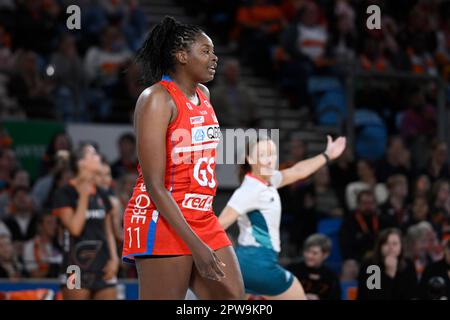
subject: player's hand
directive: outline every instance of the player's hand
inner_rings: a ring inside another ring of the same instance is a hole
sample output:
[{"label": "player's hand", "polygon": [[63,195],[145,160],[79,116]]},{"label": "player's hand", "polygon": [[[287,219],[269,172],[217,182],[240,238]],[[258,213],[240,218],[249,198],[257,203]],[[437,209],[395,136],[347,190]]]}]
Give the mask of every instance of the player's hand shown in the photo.
[{"label": "player's hand", "polygon": [[342,154],[345,149],[346,145],[346,138],[344,137],[338,137],[334,142],[331,137],[328,134],[327,139],[328,139],[327,146],[325,152],[331,160],[335,160],[337,158]]},{"label": "player's hand", "polygon": [[209,248],[206,244],[201,244],[194,250],[192,250],[192,256],[196,267],[202,277],[213,280],[218,281],[225,277],[225,274],[221,268],[226,266],[218,257],[214,251]]},{"label": "player's hand", "polygon": [[89,195],[91,192],[93,187],[91,182],[89,180],[80,178],[77,182],[76,181],[75,187],[77,191],[80,196],[89,196]]},{"label": "player's hand", "polygon": [[118,270],[119,264],[117,259],[110,259],[108,261],[103,269],[104,275],[103,274],[103,279],[107,281],[115,277],[116,277]]}]

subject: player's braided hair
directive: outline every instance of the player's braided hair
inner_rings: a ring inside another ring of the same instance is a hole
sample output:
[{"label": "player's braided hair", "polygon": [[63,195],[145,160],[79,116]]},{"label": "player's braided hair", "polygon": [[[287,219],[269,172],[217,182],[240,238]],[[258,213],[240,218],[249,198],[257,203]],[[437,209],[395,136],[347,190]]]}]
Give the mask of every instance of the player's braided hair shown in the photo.
[{"label": "player's braided hair", "polygon": [[141,67],[142,79],[146,85],[151,85],[161,80],[162,76],[170,71],[174,73],[176,64],[175,57],[175,53],[180,50],[189,48],[199,33],[203,32],[199,27],[191,25],[183,24],[177,21],[173,17],[166,16],[161,22],[154,27],[147,37],[142,46],[138,51],[136,57],[136,63]]}]

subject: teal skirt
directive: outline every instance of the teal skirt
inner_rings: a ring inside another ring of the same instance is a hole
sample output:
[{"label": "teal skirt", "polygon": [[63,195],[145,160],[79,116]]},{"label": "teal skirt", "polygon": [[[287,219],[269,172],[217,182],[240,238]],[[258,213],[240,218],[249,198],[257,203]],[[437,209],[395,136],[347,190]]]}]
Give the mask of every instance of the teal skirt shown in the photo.
[{"label": "teal skirt", "polygon": [[292,273],[280,266],[278,262],[278,253],[268,248],[251,246],[238,246],[235,251],[238,258],[244,282],[245,290],[249,294],[273,296],[281,294],[288,290],[294,281],[294,277]]}]

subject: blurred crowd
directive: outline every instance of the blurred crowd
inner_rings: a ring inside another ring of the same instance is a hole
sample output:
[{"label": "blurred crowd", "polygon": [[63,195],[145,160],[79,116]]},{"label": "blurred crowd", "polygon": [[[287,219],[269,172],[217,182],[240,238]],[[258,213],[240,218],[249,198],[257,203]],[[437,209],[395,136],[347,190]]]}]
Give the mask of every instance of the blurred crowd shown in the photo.
[{"label": "blurred crowd", "polygon": [[[403,71],[423,75],[439,75],[448,80],[450,68],[449,24],[450,2],[443,0],[402,0],[398,1],[372,0],[355,1],[351,0],[249,0],[243,1],[235,0],[218,2],[209,0],[202,0],[189,3],[190,12],[198,15],[210,29],[216,33],[222,43],[234,45],[235,50],[245,64],[252,67],[259,74],[269,76],[276,79],[294,107],[310,106],[311,102],[308,93],[308,79],[315,75],[333,75],[341,78],[350,72],[361,71],[384,73]],[[370,5],[378,5],[381,11],[381,29],[368,30],[366,22],[370,15],[366,11]]]},{"label": "blurred crowd", "polygon": [[[13,150],[8,147],[0,147],[0,278],[18,279],[25,278],[55,278],[61,274],[62,256],[63,231],[53,211],[54,195],[57,190],[70,182],[75,177],[70,161],[73,150],[71,139],[64,131],[56,134],[48,146],[47,150],[40,164],[39,176],[35,181],[31,181],[29,173],[21,167]],[[123,235],[122,224],[122,214],[132,192],[137,176],[136,142],[132,132],[121,135],[117,143],[119,158],[109,164],[103,156],[101,169],[97,176],[97,185],[107,191],[113,207],[114,234],[118,245],[118,255],[121,255]],[[136,277],[135,270],[123,265],[119,277]]]},{"label": "blurred crowd", "polygon": [[[361,298],[401,299],[429,297],[436,280],[441,282],[441,296],[450,298],[450,181],[447,143],[435,139],[420,151],[425,160],[421,166],[400,135],[393,135],[389,139],[385,155],[376,161],[353,157],[352,146],[348,147],[342,156],[328,167],[324,167],[311,177],[280,190],[283,207],[282,227],[284,231],[285,253],[288,261],[296,260],[303,255],[306,262],[309,237],[314,237],[316,233],[327,235],[329,244],[322,251],[322,264],[328,259],[326,264],[332,269],[320,270],[323,265],[313,265],[314,285],[313,291],[316,295],[322,281],[331,270],[340,275],[349,283],[359,284],[358,293]],[[367,265],[379,265],[389,284],[382,282],[388,290],[366,290]],[[280,164],[281,169],[305,158],[308,153],[307,148],[299,136],[292,135],[290,160]],[[299,278],[305,276],[299,271]],[[393,274],[386,274],[390,269]],[[331,288],[329,282],[326,287]]]},{"label": "blurred crowd", "polygon": [[142,42],[150,26],[145,15],[136,0],[119,1],[101,0],[96,1],[88,0],[75,1],[81,11],[81,29],[69,30],[66,25],[69,15],[65,11],[74,1],[58,0],[8,0],[0,2],[0,103],[3,107],[1,111],[0,118],[28,118],[51,119],[75,122],[129,122],[131,109],[143,89],[139,83],[135,65],[131,63],[135,52]]},{"label": "blurred crowd", "polygon": [[[352,298],[339,291],[346,285],[357,290],[359,298],[429,298],[438,291],[444,297],[449,297],[450,289],[450,172],[447,144],[436,139],[426,151],[426,165],[419,168],[400,136],[391,136],[386,154],[375,163],[361,158],[353,159],[351,145],[342,157],[307,179],[280,189],[283,211],[281,224],[282,232],[282,259],[305,282],[312,298]],[[61,228],[52,212],[55,190],[70,182],[74,175],[67,161],[73,149],[71,139],[64,131],[55,135],[41,161],[39,177],[31,182],[28,172],[21,168],[14,151],[5,144],[0,149],[0,277],[13,279],[57,277],[61,261]],[[117,141],[118,159],[109,164],[104,158],[102,169],[98,174],[97,184],[107,190],[113,204],[114,230],[119,250],[123,239],[122,212],[131,195],[136,178],[136,142],[132,133],[125,133]],[[307,154],[307,148],[301,138],[294,135],[290,142],[291,158],[279,167],[284,168],[304,159]],[[382,291],[366,290],[367,266],[379,265],[383,271]],[[136,277],[135,269],[122,264],[119,277]],[[10,141],[4,131],[0,141]]]}]

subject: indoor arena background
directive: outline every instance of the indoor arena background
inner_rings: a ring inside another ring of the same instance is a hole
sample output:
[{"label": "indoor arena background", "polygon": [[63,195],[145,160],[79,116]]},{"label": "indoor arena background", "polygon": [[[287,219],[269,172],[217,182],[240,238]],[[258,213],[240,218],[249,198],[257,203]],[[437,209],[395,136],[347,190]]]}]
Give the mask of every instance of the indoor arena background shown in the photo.
[{"label": "indoor arena background", "polygon": [[[62,150],[72,151],[82,142],[94,142],[111,167],[111,181],[106,180],[123,207],[127,203],[136,178],[136,148],[132,125],[133,111],[137,98],[143,89],[133,57],[149,30],[168,14],[183,22],[200,25],[212,39],[219,62],[219,69],[213,82],[207,84],[211,93],[211,100],[222,128],[274,128],[280,130],[280,168],[324,151],[327,134],[347,136],[348,140],[346,154],[310,178],[280,190],[283,208],[281,225],[282,239],[281,264],[288,267],[301,262],[304,240],[314,233],[325,234],[332,242],[332,249],[325,263],[340,279],[340,299],[355,299],[361,263],[373,249],[378,234],[383,228],[396,227],[403,231],[403,254],[413,262],[422,297],[434,298],[449,297],[450,277],[440,283],[430,270],[425,281],[422,276],[430,265],[444,258],[445,242],[450,236],[450,169],[448,159],[449,125],[450,23],[450,1],[438,0],[353,1],[349,0],[229,0],[225,1],[207,0],[186,1],[166,0],[1,0],[0,7],[0,267],[0,292],[37,289],[25,297],[37,299],[58,291],[57,269],[59,249],[56,244],[50,257],[36,257],[35,247],[42,228],[37,227],[38,217],[48,210],[55,189],[68,181],[73,174],[57,161]],[[217,171],[219,186],[214,208],[217,215],[238,185],[236,165],[219,165]],[[121,264],[119,299],[137,299],[136,269]],[[355,214],[368,204],[376,212],[377,228],[370,227],[359,237],[361,225],[355,222]],[[66,7],[77,4],[81,10],[81,29],[68,30]],[[374,4],[381,8],[381,28],[369,29],[367,8]],[[372,196],[358,202],[357,193],[369,189]],[[236,229],[231,228],[230,235],[235,241]]]}]

